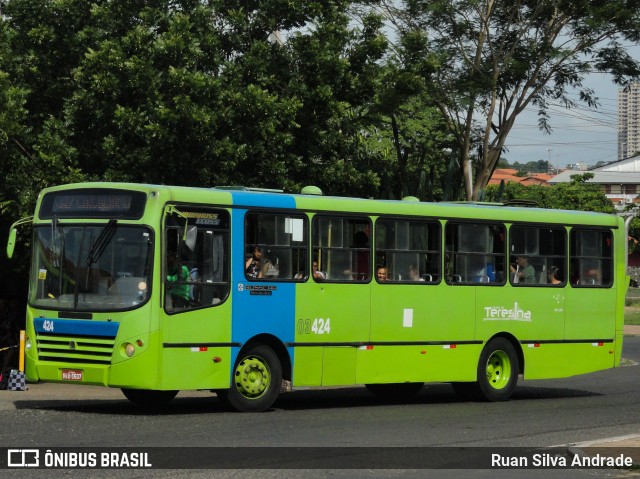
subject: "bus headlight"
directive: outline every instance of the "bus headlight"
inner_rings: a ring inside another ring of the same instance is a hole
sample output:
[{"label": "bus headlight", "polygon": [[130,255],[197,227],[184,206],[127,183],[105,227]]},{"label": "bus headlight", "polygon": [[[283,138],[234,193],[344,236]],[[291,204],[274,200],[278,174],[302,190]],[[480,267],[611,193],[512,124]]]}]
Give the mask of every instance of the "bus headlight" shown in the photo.
[{"label": "bus headlight", "polygon": [[135,352],[135,348],[133,344],[129,343],[126,343],[124,347],[125,354],[129,357],[131,357],[133,356]]},{"label": "bus headlight", "polygon": [[32,342],[30,338],[29,337],[25,335],[25,349],[27,352],[31,350],[32,346]]}]

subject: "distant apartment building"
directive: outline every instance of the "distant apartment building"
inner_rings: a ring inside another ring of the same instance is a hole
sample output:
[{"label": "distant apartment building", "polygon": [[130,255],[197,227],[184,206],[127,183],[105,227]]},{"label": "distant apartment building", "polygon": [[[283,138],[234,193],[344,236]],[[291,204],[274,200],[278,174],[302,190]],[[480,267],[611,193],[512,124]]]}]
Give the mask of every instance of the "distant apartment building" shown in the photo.
[{"label": "distant apartment building", "polygon": [[634,83],[618,91],[618,152],[617,157],[619,161],[630,157],[640,152],[640,83]]}]

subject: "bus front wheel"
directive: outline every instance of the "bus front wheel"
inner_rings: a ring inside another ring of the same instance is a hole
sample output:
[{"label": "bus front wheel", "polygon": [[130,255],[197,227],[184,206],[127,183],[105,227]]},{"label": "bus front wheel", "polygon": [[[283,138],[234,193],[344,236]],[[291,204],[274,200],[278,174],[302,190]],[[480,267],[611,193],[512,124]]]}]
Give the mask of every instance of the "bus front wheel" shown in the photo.
[{"label": "bus front wheel", "polygon": [[126,398],[137,405],[147,408],[160,407],[166,404],[176,396],[178,392],[177,390],[166,390],[168,391],[154,390],[130,389],[122,388],[122,391]]},{"label": "bus front wheel", "polygon": [[280,387],[282,380],[282,369],[279,359],[273,350],[265,345],[258,345],[239,355],[234,368],[231,386],[228,390],[217,390],[217,395],[232,408],[241,412],[261,412],[270,408],[276,400],[280,391]]}]

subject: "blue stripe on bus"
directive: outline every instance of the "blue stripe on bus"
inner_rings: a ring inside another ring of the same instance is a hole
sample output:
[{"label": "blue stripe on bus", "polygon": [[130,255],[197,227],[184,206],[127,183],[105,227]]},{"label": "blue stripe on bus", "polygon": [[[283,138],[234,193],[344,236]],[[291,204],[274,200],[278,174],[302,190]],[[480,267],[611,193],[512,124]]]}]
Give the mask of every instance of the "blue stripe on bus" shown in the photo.
[{"label": "blue stripe on bus", "polygon": [[[232,220],[234,233],[232,240],[233,261],[232,268],[232,342],[245,345],[251,338],[261,334],[272,335],[284,344],[293,342],[295,338],[295,312],[296,284],[265,281],[246,281],[244,267],[247,253],[244,238],[244,227],[245,209],[233,209]],[[288,208],[295,209],[295,199],[287,195],[260,195],[260,197],[250,193],[233,192],[234,204],[249,205],[256,207]],[[232,352],[232,362],[234,365],[240,349],[236,347]],[[293,347],[288,350],[293,362]]]},{"label": "blue stripe on bus", "polygon": [[94,321],[82,320],[73,320],[53,318],[36,318],[34,321],[34,326],[37,333],[61,335],[86,336],[92,336],[110,338],[115,338],[119,327],[119,322]]},{"label": "blue stripe on bus", "polygon": [[233,206],[239,206],[273,208],[291,208],[295,209],[296,205],[295,200],[292,195],[274,193],[274,194],[259,193],[242,191],[231,191]]}]

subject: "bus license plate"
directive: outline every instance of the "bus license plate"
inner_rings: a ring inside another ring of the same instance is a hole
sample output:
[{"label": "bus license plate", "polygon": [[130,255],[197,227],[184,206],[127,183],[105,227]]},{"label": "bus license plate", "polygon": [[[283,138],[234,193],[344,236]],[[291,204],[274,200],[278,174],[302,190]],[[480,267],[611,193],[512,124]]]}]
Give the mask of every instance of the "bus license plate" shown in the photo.
[{"label": "bus license plate", "polygon": [[62,371],[61,369],[62,380],[73,381],[82,381],[83,377],[83,371],[81,370],[63,369]]}]

